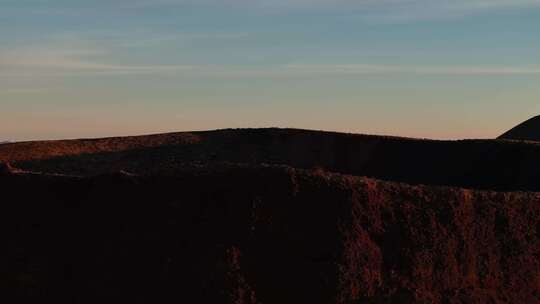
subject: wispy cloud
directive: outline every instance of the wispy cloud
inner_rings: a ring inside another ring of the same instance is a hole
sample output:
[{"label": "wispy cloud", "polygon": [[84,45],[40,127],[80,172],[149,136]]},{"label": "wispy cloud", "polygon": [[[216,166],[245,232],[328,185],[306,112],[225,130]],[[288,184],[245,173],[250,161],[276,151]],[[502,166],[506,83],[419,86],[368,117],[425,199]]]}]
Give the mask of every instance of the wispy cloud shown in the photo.
[{"label": "wispy cloud", "polygon": [[503,10],[516,9],[533,9],[540,8],[540,0],[139,0],[130,7],[137,9],[146,9],[150,7],[158,8],[191,7],[211,7],[232,8],[236,11],[245,10],[255,14],[307,13],[321,11],[328,13],[342,13],[368,24],[402,24],[426,21],[447,20],[492,13]]},{"label": "wispy cloud", "polygon": [[540,8],[540,0],[457,0],[453,1],[445,0],[384,0],[373,6],[373,10],[368,12],[363,16],[367,22],[384,23],[404,23],[428,20],[433,20],[450,19],[481,14],[486,14],[501,10],[531,8]]},{"label": "wispy cloud", "polygon": [[137,8],[187,6],[225,6],[246,9],[260,9],[267,11],[279,12],[285,10],[315,10],[319,9],[332,10],[353,10],[367,17],[378,17],[390,20],[394,20],[420,17],[424,18],[446,16],[456,16],[471,13],[478,13],[498,9],[533,7],[540,6],[540,0],[224,0],[138,0],[129,1],[130,5]]},{"label": "wispy cloud", "polygon": [[195,66],[185,65],[126,65],[103,62],[92,58],[99,57],[98,55],[104,55],[104,51],[89,49],[57,49],[35,48],[15,48],[17,49],[0,50],[0,73],[5,75],[16,74],[30,74],[35,73],[55,75],[61,75],[65,73],[93,74],[98,73],[121,74],[150,73],[185,70],[195,69]]},{"label": "wispy cloud", "polygon": [[117,1],[115,3],[131,3],[138,6],[162,6],[181,5],[199,3],[211,4],[212,3],[225,3],[230,5],[235,4],[245,5],[284,6],[308,6],[312,5],[329,6],[343,5],[352,6],[358,6],[391,5],[408,4],[421,2],[426,3],[437,3],[441,5],[452,3],[458,4],[473,3],[476,5],[489,6],[511,6],[535,3],[539,2],[536,0],[224,0],[139,0]]},{"label": "wispy cloud", "polygon": [[419,75],[464,76],[522,76],[533,75],[540,76],[540,67],[523,67],[501,66],[411,66],[389,65],[357,64],[329,65],[319,64],[305,65],[288,65],[284,67],[288,70],[310,74],[323,74],[346,75]]},{"label": "wispy cloud", "polygon": [[4,5],[2,13],[11,14],[14,10],[21,9],[25,12],[60,15],[64,14],[71,15],[83,14],[87,12],[106,12],[114,15],[127,13],[137,9],[144,13],[149,9],[194,8],[214,8],[219,9],[230,8],[236,11],[245,10],[258,14],[311,11],[321,10],[328,11],[339,11],[353,13],[358,17],[370,22],[408,22],[429,19],[451,18],[477,14],[487,13],[497,10],[518,8],[533,8],[540,7],[540,0],[126,0],[104,1],[98,0],[82,4],[78,2],[66,3],[61,6],[54,6],[46,5],[40,1],[36,1],[21,5],[16,2]]},{"label": "wispy cloud", "polygon": [[130,65],[126,64],[118,64],[101,61],[105,51],[92,49],[54,49],[24,48],[22,49],[0,50],[0,75],[6,76],[21,75],[38,75],[42,77],[48,76],[108,74],[112,75],[133,74],[155,74],[182,75],[204,77],[304,77],[312,75],[326,76],[335,75],[351,76],[372,75],[426,75],[469,76],[540,76],[540,66],[521,67],[507,66],[432,66],[365,64],[288,64],[263,66],[219,65],[187,65],[169,64],[165,65],[145,64]]}]

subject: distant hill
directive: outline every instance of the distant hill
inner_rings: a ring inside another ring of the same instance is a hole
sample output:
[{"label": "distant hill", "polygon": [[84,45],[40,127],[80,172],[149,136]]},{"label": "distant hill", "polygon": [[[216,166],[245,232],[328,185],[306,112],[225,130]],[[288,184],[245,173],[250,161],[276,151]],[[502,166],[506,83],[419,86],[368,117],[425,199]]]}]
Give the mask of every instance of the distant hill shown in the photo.
[{"label": "distant hill", "polygon": [[536,116],[518,125],[500,136],[499,139],[519,140],[536,141],[540,141],[540,116]]}]

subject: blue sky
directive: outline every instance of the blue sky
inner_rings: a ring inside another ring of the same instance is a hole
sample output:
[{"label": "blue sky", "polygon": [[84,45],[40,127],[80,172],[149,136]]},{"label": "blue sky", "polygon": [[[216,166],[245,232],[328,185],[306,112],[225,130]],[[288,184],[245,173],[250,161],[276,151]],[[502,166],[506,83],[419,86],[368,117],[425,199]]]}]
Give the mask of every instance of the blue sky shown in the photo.
[{"label": "blue sky", "polygon": [[518,122],[540,113],[540,0],[355,0],[130,0],[86,1],[68,0],[0,0],[0,139],[18,140],[108,136],[233,127],[291,127],[432,138],[483,138],[496,136]]}]

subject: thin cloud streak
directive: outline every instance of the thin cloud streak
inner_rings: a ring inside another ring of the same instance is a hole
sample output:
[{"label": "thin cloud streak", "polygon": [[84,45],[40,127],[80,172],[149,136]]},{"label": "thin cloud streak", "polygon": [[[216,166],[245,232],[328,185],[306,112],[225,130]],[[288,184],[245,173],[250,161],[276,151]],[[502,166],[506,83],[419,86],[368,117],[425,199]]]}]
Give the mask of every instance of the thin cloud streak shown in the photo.
[{"label": "thin cloud streak", "polygon": [[369,23],[397,24],[412,23],[422,21],[431,21],[452,19],[492,13],[496,11],[515,9],[531,9],[540,8],[540,0],[471,0],[445,1],[412,0],[408,1],[391,1],[385,4],[381,3],[379,7],[370,13],[363,14],[363,19]]},{"label": "thin cloud streak", "polygon": [[7,5],[0,14],[13,14],[13,10],[19,12],[58,15],[76,15],[101,10],[106,10],[113,14],[123,14],[134,10],[143,12],[149,9],[157,9],[155,10],[192,8],[201,9],[231,9],[235,11],[247,11],[254,14],[266,14],[297,13],[318,11],[333,12],[344,12],[353,14],[356,18],[371,23],[404,23],[427,20],[433,20],[462,17],[472,15],[487,13],[498,10],[532,8],[540,8],[540,0],[388,0],[117,0],[113,1],[96,1],[91,4],[82,5],[68,4],[61,7],[50,7],[37,4],[33,7],[22,6],[15,4]]},{"label": "thin cloud streak", "polygon": [[193,69],[198,67],[187,65],[123,65],[106,63],[90,60],[89,57],[94,57],[105,54],[105,51],[82,49],[40,49],[25,48],[21,49],[9,50],[0,51],[0,74],[10,74],[12,73],[20,75],[30,74],[36,72],[43,74],[48,72],[52,74],[61,74],[64,72],[85,74],[100,73],[148,73],[172,71],[187,70]]},{"label": "thin cloud streak", "polygon": [[536,75],[540,76],[540,67],[521,67],[499,66],[409,66],[387,65],[357,64],[333,65],[324,65],[317,64],[313,65],[287,65],[286,68],[293,71],[302,71],[306,73],[356,75],[399,75],[407,74],[418,75],[477,76],[519,76]]},{"label": "thin cloud streak", "polygon": [[492,10],[500,9],[540,7],[540,0],[421,0],[218,0],[138,0],[134,2],[129,0],[129,5],[138,8],[158,8],[192,6],[213,7],[233,7],[237,9],[246,9],[275,12],[294,11],[310,11],[322,9],[327,10],[353,10],[368,17],[378,17],[391,19],[396,18],[402,18],[406,16],[424,16],[429,14],[446,15],[458,15],[466,13],[479,13]]},{"label": "thin cloud streak", "polygon": [[134,1],[124,1],[124,3],[142,7],[157,7],[195,4],[199,3],[204,5],[217,4],[238,5],[247,6],[254,5],[252,6],[300,7],[327,6],[340,7],[357,7],[361,8],[379,6],[393,6],[419,4],[427,4],[431,3],[438,5],[445,6],[449,4],[460,6],[495,7],[521,6],[534,5],[540,4],[538,0],[455,0],[451,1],[445,0],[224,0],[138,0]]},{"label": "thin cloud streak", "polygon": [[290,64],[267,66],[211,65],[180,65],[176,64],[164,65],[143,64],[133,65],[127,65],[107,63],[92,59],[104,55],[106,51],[82,49],[23,49],[21,50],[0,50],[0,76],[26,76],[39,75],[40,77],[49,76],[109,74],[113,75],[132,74],[168,74],[173,76],[181,74],[187,76],[210,77],[285,77],[294,76],[303,77],[311,75],[352,75],[398,75],[483,76],[540,76],[540,66],[521,67],[507,66],[415,66],[372,64]]},{"label": "thin cloud streak", "polygon": [[142,0],[136,5],[140,8],[154,7],[159,8],[180,6],[227,7],[237,10],[248,10],[257,14],[301,13],[319,11],[345,13],[353,18],[368,24],[403,24],[428,21],[446,20],[491,13],[495,11],[514,9],[531,9],[540,8],[540,0],[407,0],[231,0],[227,1],[205,0]]}]

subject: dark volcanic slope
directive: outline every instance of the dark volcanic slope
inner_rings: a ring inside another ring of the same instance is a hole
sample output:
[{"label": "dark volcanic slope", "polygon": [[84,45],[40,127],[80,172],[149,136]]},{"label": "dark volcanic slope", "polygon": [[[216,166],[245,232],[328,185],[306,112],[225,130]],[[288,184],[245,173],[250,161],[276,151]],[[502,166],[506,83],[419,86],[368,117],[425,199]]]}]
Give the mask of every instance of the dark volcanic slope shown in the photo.
[{"label": "dark volcanic slope", "polygon": [[158,172],[173,170],[186,164],[210,164],[222,162],[253,164],[265,163],[287,165],[298,168],[321,168],[329,171],[414,184],[441,185],[509,191],[516,190],[527,190],[540,191],[540,144],[491,140],[434,141],[289,129],[245,129],[165,134],[149,136],[87,140],[17,143],[0,146],[0,161],[9,161],[16,167],[36,171],[82,175],[86,176],[124,170],[135,173]]},{"label": "dark volcanic slope", "polygon": [[[540,222],[540,165],[540,143],[498,140],[436,141],[288,129],[249,129],[183,133],[104,139],[14,143],[0,145],[0,222],[4,245],[0,260],[0,295],[16,296],[20,303],[182,303],[250,304],[327,303],[331,304],[398,303],[466,304],[471,303],[540,303]],[[503,191],[524,190],[532,192],[503,192],[466,190],[462,187]],[[463,188],[438,187],[433,185],[449,185]],[[384,181],[359,176],[375,177]]]},{"label": "dark volcanic slope", "polygon": [[0,261],[2,298],[15,294],[18,303],[263,303],[267,304],[306,303],[539,303],[540,244],[538,240],[540,208],[538,193],[502,193],[397,184],[350,176],[309,172],[283,167],[220,166],[222,167],[178,170],[172,174],[155,176],[110,175],[82,178],[8,173],[0,174],[2,197],[0,211],[3,251]]},{"label": "dark volcanic slope", "polygon": [[536,116],[524,122],[513,128],[499,137],[501,139],[519,140],[534,141],[540,141],[540,116]]}]

